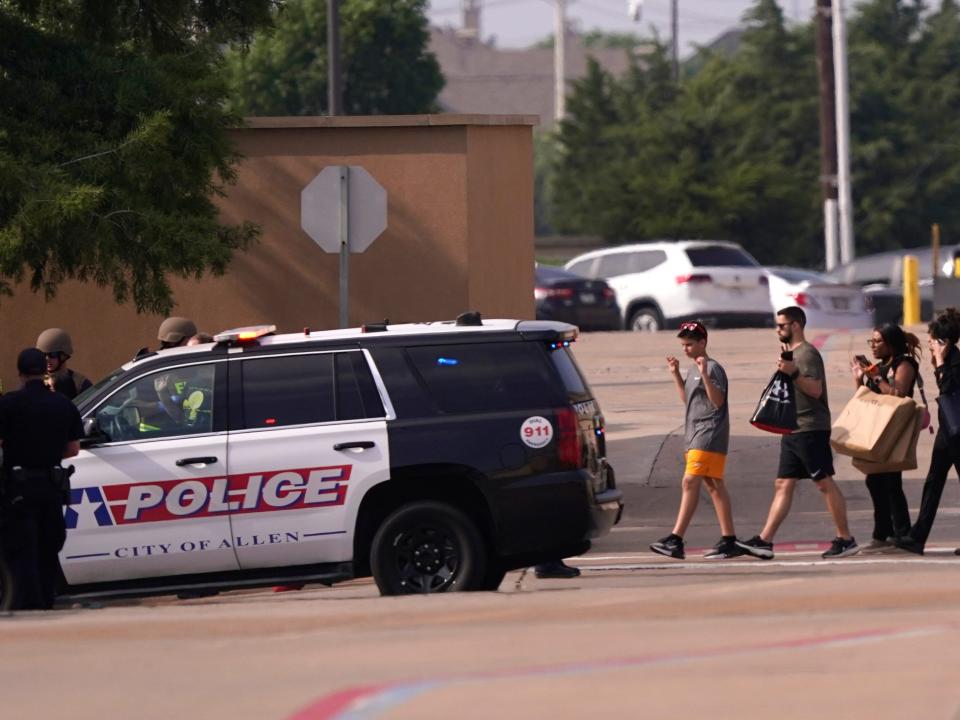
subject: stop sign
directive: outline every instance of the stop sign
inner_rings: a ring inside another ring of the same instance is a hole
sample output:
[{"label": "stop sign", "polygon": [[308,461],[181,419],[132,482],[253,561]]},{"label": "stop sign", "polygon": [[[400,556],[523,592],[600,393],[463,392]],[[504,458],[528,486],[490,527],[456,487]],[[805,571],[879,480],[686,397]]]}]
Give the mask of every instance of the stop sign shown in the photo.
[{"label": "stop sign", "polygon": [[[327,166],[301,191],[301,227],[325,252],[336,253],[340,251],[340,166]],[[349,248],[352,253],[360,253],[366,250],[387,227],[387,197],[385,189],[361,166],[349,166]]]}]

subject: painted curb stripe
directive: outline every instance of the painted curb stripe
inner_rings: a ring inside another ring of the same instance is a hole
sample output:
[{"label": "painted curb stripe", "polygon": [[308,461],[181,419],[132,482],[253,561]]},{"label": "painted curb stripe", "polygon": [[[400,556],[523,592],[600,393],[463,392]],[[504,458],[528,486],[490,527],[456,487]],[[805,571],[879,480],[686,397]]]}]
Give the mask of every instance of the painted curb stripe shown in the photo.
[{"label": "painted curb stripe", "polygon": [[744,645],[687,653],[674,653],[606,659],[585,663],[575,663],[550,666],[535,666],[507,671],[495,671],[465,675],[345,689],[323,697],[292,716],[287,720],[368,720],[397,707],[422,694],[435,689],[458,685],[474,684],[482,681],[587,674],[601,671],[634,667],[674,665],[702,660],[814,648],[848,647],[871,643],[944,633],[951,628],[944,626],[928,626],[913,628],[874,629],[824,636],[803,637],[774,642]]}]

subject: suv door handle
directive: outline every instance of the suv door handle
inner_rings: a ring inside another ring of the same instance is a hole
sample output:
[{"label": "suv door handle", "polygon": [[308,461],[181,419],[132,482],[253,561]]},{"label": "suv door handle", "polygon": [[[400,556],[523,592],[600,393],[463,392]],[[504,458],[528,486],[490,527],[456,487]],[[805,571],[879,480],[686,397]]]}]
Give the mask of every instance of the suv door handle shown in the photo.
[{"label": "suv door handle", "polygon": [[205,456],[203,457],[196,457],[184,458],[176,460],[175,464],[179,467],[190,465],[208,465],[218,462],[218,458],[214,456]]},{"label": "suv door handle", "polygon": [[358,441],[354,442],[338,443],[333,446],[333,450],[339,451],[355,449],[369,449],[375,447],[375,443],[372,441]]}]

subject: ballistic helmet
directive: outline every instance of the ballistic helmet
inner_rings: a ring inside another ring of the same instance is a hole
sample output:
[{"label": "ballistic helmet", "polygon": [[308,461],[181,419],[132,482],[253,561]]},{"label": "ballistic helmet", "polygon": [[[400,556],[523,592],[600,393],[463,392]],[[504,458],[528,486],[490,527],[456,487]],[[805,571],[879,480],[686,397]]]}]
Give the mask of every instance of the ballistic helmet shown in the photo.
[{"label": "ballistic helmet", "polygon": [[197,333],[196,325],[189,319],[182,317],[169,317],[162,322],[159,328],[158,339],[162,342],[173,344],[179,344]]},{"label": "ballistic helmet", "polygon": [[45,354],[62,353],[72,357],[73,349],[71,337],[66,331],[60,328],[50,328],[43,331],[38,337],[35,346]]}]

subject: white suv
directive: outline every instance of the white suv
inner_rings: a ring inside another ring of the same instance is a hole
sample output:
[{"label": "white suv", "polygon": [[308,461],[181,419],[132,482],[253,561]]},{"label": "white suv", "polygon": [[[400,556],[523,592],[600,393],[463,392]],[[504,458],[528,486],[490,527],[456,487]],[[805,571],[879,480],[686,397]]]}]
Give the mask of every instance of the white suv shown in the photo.
[{"label": "white suv", "polygon": [[654,331],[677,326],[684,321],[698,319],[709,324],[744,327],[770,325],[772,316],[767,277],[758,262],[738,244],[724,241],[666,241],[619,246],[591,252],[579,256],[566,263],[566,269],[588,278],[604,278],[616,293],[625,328],[640,331]]}]

